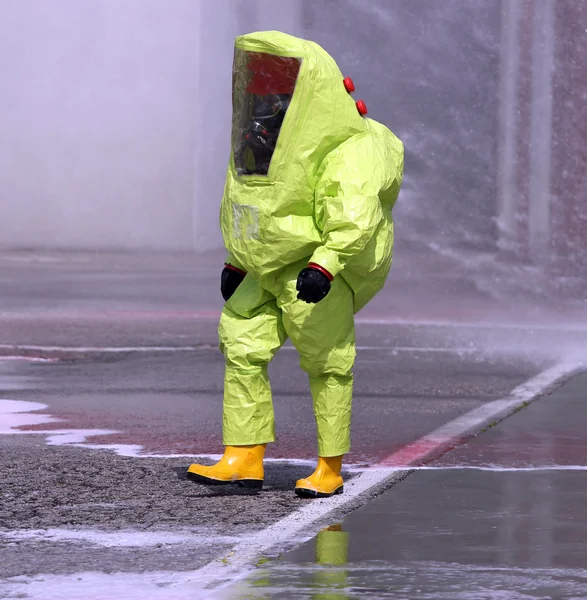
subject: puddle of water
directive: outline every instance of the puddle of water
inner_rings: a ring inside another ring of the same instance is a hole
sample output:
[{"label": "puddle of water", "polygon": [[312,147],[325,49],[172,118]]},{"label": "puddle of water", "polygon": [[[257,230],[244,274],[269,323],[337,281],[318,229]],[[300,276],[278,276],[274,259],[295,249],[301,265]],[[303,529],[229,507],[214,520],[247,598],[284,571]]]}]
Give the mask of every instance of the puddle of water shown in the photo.
[{"label": "puddle of water", "polygon": [[227,600],[242,598],[326,599],[333,600],[368,598],[402,600],[530,600],[535,599],[584,600],[587,587],[587,570],[566,568],[519,568],[496,565],[473,565],[449,562],[400,560],[392,562],[380,561],[348,562],[349,534],[338,525],[322,530],[315,538],[315,562],[296,564],[284,561],[269,562],[256,570],[252,576],[225,589],[220,596]]}]

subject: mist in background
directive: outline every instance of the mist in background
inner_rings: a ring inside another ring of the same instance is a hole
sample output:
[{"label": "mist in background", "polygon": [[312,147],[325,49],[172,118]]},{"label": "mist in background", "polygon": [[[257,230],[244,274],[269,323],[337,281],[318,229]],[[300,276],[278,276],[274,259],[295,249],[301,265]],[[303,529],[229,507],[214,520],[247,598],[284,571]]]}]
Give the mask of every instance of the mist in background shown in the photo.
[{"label": "mist in background", "polygon": [[11,249],[63,249],[203,251],[221,247],[218,212],[230,147],[230,80],[234,36],[254,30],[279,29],[320,42],[356,84],[355,97],[365,99],[371,117],[388,125],[406,145],[406,180],[395,211],[398,250],[450,256],[490,289],[524,281],[526,289],[549,288],[578,296],[584,292],[587,228],[586,76],[587,3],[549,0],[409,0],[292,0],[278,4],[270,1],[116,0],[2,0],[0,10],[0,247]]},{"label": "mist in background", "polygon": [[299,34],[294,24],[299,21],[300,5],[296,2],[276,12],[272,2],[214,2],[186,0],[3,0],[0,6],[0,245],[6,248],[40,248],[201,250],[221,246],[218,212],[230,147],[232,53],[235,35],[257,28],[283,27]]}]

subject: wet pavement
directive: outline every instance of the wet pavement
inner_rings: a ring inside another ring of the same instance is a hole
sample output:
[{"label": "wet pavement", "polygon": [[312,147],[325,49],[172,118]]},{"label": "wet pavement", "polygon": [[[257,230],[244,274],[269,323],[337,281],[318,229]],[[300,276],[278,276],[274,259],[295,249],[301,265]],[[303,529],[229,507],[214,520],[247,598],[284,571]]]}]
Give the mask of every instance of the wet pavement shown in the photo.
[{"label": "wet pavement", "polygon": [[[0,281],[2,285],[2,301],[0,305],[0,353],[7,353],[13,345],[128,347],[163,345],[168,346],[217,345],[216,325],[223,304],[219,291],[219,276],[225,256],[222,251],[201,254],[183,253],[23,252],[0,252]],[[457,325],[475,324],[473,329],[464,328],[461,339],[478,343],[490,342],[502,346],[507,342],[517,351],[525,347],[540,348],[544,338],[533,339],[541,326],[558,329],[557,339],[563,341],[581,323],[586,323],[587,306],[584,302],[567,306],[546,306],[528,298],[499,297],[499,284],[478,286],[459,261],[428,250],[411,248],[400,240],[394,254],[394,264],[385,288],[358,316],[358,321],[381,320],[387,324],[410,322]],[[525,327],[524,344],[516,344],[511,331],[499,336],[496,326]],[[487,328],[480,338],[476,330],[480,324]],[[444,340],[447,334],[443,330],[439,337]]]},{"label": "wet pavement", "polygon": [[[140,454],[183,455],[216,454],[222,452],[221,427],[223,359],[219,351],[212,349],[186,352],[74,359],[55,363],[0,362],[0,383],[9,381],[21,389],[8,391],[10,399],[43,403],[48,407],[35,413],[59,421],[20,426],[22,431],[42,431],[85,430],[90,444],[106,444],[114,449],[126,445],[141,445]],[[518,385],[538,372],[544,363],[446,351],[413,350],[394,353],[394,346],[360,350],[355,370],[355,394],[353,410],[352,448],[346,462],[364,466],[376,463],[406,444],[459,415],[507,394]],[[276,417],[277,441],[269,446],[267,456],[271,458],[314,459],[316,450],[314,419],[306,375],[301,371],[295,351],[281,351],[270,367]]]},{"label": "wet pavement", "polygon": [[586,426],[587,374],[579,375],[555,391],[426,467],[414,471],[407,479],[297,548],[258,568],[253,576],[225,591],[224,598],[380,598],[401,599],[526,600],[533,599],[578,600],[587,598],[587,448]]},{"label": "wet pavement", "polygon": [[246,493],[234,488],[210,488],[193,484],[184,475],[189,462],[185,459],[136,459],[118,456],[111,452],[47,446],[39,436],[0,436],[2,472],[2,489],[0,493],[0,579],[42,573],[73,574],[81,571],[130,572],[150,570],[186,571],[199,568],[220,553],[228,553],[231,547],[250,532],[262,528],[295,510],[300,504],[291,491],[291,481],[305,473],[304,467],[285,465],[270,470],[271,481],[260,494]]},{"label": "wet pavement", "polygon": [[[269,447],[265,486],[260,494],[244,494],[236,488],[208,488],[185,480],[185,469],[197,455],[205,462],[221,451],[222,357],[216,347],[216,324],[221,302],[217,288],[222,256],[149,255],[16,253],[0,255],[0,280],[4,286],[0,322],[0,597],[101,599],[102,590],[116,590],[116,598],[133,598],[140,587],[142,598],[201,598],[199,569],[235,554],[233,549],[289,519],[328,506],[295,497],[293,483],[313,469],[315,433],[306,377],[291,346],[283,349],[270,367],[279,440]],[[349,493],[365,468],[383,464],[392,454],[451,421],[503,397],[551,365],[575,356],[585,348],[585,330],[542,318],[526,328],[496,319],[504,307],[462,281],[449,264],[425,263],[421,269],[406,269],[385,292],[357,320],[358,357],[355,372],[352,445],[345,472]],[[385,482],[358,495],[351,507],[378,505]],[[350,555],[364,544],[345,523]],[[421,495],[421,509],[441,499],[425,485]],[[429,470],[409,477],[405,485],[425,477],[441,477]],[[441,280],[443,287],[437,302],[430,302],[431,290]],[[186,580],[186,587],[176,596],[164,590]],[[383,572],[388,563],[382,546]]]},{"label": "wet pavement", "polygon": [[[268,458],[285,458],[287,462],[267,462],[265,486],[259,494],[242,493],[238,488],[209,488],[186,480],[185,472],[194,455],[221,452],[222,356],[212,349],[156,355],[89,356],[50,363],[0,362],[0,410],[8,400],[19,403],[19,413],[0,418],[17,428],[11,435],[0,435],[0,578],[57,574],[65,576],[88,571],[113,573],[194,571],[221,555],[229,555],[231,546],[312,502],[293,495],[294,482],[314,468],[302,461],[315,458],[315,435],[310,398],[294,352],[281,352],[272,369],[279,440],[268,448]],[[543,365],[523,360],[515,361],[449,352],[408,351],[398,353],[364,350],[357,366],[357,390],[353,428],[353,449],[346,462],[359,467],[370,466],[453,418],[504,395],[537,372]],[[152,541],[128,547],[116,542],[105,548],[90,539],[95,531],[116,532],[133,541],[139,533],[150,533]],[[170,532],[184,539],[170,543],[164,536]],[[71,530],[86,533],[79,539],[68,539]],[[344,472],[348,483],[355,473]]]}]

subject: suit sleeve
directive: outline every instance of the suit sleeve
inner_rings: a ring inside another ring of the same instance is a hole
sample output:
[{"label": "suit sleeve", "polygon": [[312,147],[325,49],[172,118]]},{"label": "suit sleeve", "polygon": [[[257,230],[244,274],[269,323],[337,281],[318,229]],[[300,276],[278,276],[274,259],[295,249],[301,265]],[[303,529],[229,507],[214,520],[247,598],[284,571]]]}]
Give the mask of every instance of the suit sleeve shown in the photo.
[{"label": "suit sleeve", "polygon": [[348,259],[360,253],[374,235],[384,216],[379,194],[385,182],[385,174],[377,148],[372,136],[362,136],[358,139],[350,139],[326,157],[326,164],[315,192],[315,217],[317,225],[322,234],[322,245],[315,250],[310,262],[318,264],[335,276],[343,269]]}]

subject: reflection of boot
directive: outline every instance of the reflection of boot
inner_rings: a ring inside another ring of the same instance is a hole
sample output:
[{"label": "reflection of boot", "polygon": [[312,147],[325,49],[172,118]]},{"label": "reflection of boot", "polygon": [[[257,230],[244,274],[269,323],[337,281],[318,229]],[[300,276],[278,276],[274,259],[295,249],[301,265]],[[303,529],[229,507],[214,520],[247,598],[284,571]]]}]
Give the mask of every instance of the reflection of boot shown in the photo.
[{"label": "reflection of boot", "polygon": [[348,575],[347,570],[340,568],[348,563],[348,554],[349,534],[343,531],[341,525],[333,525],[317,533],[316,542],[316,564],[331,568],[318,569],[313,573],[312,581],[317,590],[311,597],[317,600],[346,600],[351,597],[344,591],[348,588]]},{"label": "reflection of boot", "polygon": [[348,540],[349,536],[348,532],[343,532],[341,524],[336,524],[328,527],[319,532],[316,539],[316,563],[326,565],[343,565],[347,563],[348,558]]},{"label": "reflection of boot", "polygon": [[313,474],[305,479],[301,479],[296,482],[295,492],[298,496],[311,498],[322,497],[327,497],[343,492],[343,479],[340,475],[342,464],[342,455],[335,457],[319,457],[317,467]]},{"label": "reflection of boot", "polygon": [[220,461],[211,466],[193,464],[188,468],[187,477],[192,480],[201,483],[212,485],[217,485],[234,483],[244,487],[258,489],[262,488],[264,476],[263,461],[266,444],[247,446],[226,446],[224,454]]}]

